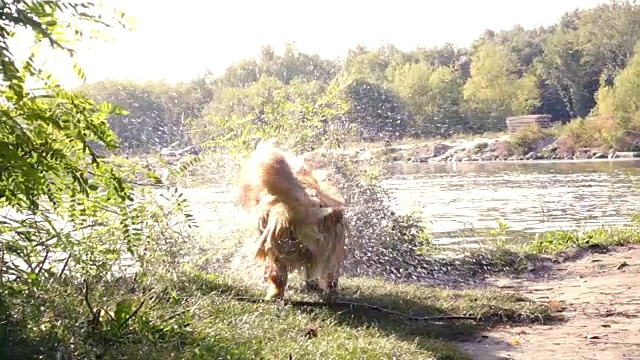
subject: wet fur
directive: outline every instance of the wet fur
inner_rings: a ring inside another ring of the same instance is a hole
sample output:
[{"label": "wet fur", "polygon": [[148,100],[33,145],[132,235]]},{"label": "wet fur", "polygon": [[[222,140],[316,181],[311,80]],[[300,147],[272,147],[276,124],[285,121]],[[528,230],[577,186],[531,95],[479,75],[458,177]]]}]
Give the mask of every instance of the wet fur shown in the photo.
[{"label": "wet fur", "polygon": [[302,269],[307,289],[321,291],[329,298],[336,293],[341,270],[345,257],[344,200],[338,190],[328,179],[325,172],[311,169],[302,157],[296,157],[273,147],[272,143],[262,143],[245,164],[242,171],[238,203],[246,209],[252,209],[258,212],[255,248],[255,260],[265,265],[265,277],[269,285],[267,299],[283,298],[290,270]]}]

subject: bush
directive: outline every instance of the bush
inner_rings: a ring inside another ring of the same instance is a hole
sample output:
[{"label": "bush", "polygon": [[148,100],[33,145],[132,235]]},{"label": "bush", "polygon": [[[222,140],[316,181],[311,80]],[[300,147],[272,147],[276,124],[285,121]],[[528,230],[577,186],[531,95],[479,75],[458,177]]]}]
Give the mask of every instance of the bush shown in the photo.
[{"label": "bush", "polygon": [[637,147],[640,142],[640,114],[638,114],[627,123],[625,128],[622,128],[614,116],[597,116],[589,118],[581,118],[575,119],[565,125],[558,127],[557,132],[559,135],[559,152],[569,154],[585,148],[597,149],[601,151],[607,151],[613,149],[620,151],[636,151]]},{"label": "bush", "polygon": [[598,116],[598,117],[574,119],[559,129],[560,134],[561,152],[566,153],[573,153],[582,148],[596,148],[602,151],[607,151],[615,147],[620,150],[628,147],[625,136],[617,122],[613,117],[607,116]]},{"label": "bush", "polygon": [[473,153],[480,153],[485,150],[489,147],[489,145],[486,141],[482,141],[475,144],[474,143],[473,149]]},{"label": "bush", "polygon": [[[187,230],[193,225],[184,200],[178,189],[161,189],[146,187],[136,187],[131,190],[132,198],[122,208],[92,199],[82,201],[67,199],[61,206],[67,211],[54,213],[44,210],[20,220],[20,214],[4,216],[1,221],[17,225],[3,228],[12,234],[11,239],[4,242],[3,260],[2,269],[3,282],[0,308],[3,324],[0,334],[1,352],[4,358],[33,358],[55,354],[77,358],[92,358],[112,352],[111,344],[124,342],[129,334],[153,319],[153,303],[161,301],[157,296],[162,292],[161,285],[154,282],[154,275],[172,276],[185,260],[190,239]],[[128,173],[135,175],[138,171],[137,167],[129,163]],[[58,226],[61,220],[66,221],[67,227]],[[122,161],[120,168],[128,165]]]},{"label": "bush", "polygon": [[533,123],[528,126],[518,129],[518,131],[511,136],[511,142],[517,155],[524,155],[530,153],[530,152],[539,150],[537,148],[542,140],[553,135],[552,130],[541,128],[537,123]]},{"label": "bush", "polygon": [[147,289],[133,289],[125,285],[134,274],[148,288],[146,281],[150,272],[163,272],[158,263],[171,270],[182,257],[179,245],[185,243],[180,231],[184,219],[177,217],[185,206],[177,191],[167,194],[168,202],[161,205],[154,190],[134,187],[131,174],[147,172],[130,163],[115,164],[104,161],[93,151],[91,143],[110,151],[118,149],[118,139],[108,126],[107,116],[124,113],[108,103],[98,104],[82,95],[68,92],[37,66],[36,55],[41,45],[72,53],[69,44],[89,33],[95,34],[91,25],[114,26],[124,21],[124,13],[110,14],[91,3],[74,3],[43,1],[2,3],[6,12],[20,15],[4,19],[0,42],[6,44],[14,29],[19,27],[33,35],[32,52],[21,62],[7,46],[0,48],[3,77],[0,106],[0,207],[4,210],[0,216],[0,342],[2,358],[50,358],[57,357],[96,358],[102,350],[87,350],[99,344],[104,348],[112,347],[115,336],[125,337],[132,318],[144,301],[144,296],[132,300],[131,293]]}]

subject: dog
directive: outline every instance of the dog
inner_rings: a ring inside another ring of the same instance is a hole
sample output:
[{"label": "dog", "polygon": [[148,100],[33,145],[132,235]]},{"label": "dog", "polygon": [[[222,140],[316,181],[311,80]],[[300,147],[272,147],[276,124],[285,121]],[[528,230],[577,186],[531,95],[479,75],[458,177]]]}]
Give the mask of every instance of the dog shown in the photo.
[{"label": "dog", "polygon": [[238,203],[244,208],[254,210],[258,213],[255,241],[254,260],[265,266],[265,280],[269,283],[266,299],[283,299],[288,280],[288,274],[293,270],[302,269],[306,290],[321,292],[325,299],[331,299],[336,295],[339,277],[346,256],[345,247],[346,231],[344,213],[345,201],[337,188],[333,185],[324,171],[311,168],[302,157],[285,152],[275,147],[273,139],[259,144],[254,152],[245,163],[241,172]]}]

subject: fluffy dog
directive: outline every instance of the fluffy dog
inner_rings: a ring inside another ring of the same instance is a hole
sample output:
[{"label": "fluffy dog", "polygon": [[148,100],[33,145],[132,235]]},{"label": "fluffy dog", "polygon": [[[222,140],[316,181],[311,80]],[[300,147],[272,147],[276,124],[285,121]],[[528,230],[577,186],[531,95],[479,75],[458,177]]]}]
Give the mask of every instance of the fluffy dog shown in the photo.
[{"label": "fluffy dog", "polygon": [[260,144],[243,167],[239,195],[239,204],[246,209],[252,209],[258,211],[257,231],[254,260],[265,265],[265,277],[270,286],[266,299],[283,298],[288,279],[288,273],[295,269],[303,269],[306,289],[322,291],[329,300],[337,290],[338,281],[345,257],[344,200],[336,187],[332,185],[323,171],[310,169],[303,157],[296,157],[274,147],[273,140]]}]

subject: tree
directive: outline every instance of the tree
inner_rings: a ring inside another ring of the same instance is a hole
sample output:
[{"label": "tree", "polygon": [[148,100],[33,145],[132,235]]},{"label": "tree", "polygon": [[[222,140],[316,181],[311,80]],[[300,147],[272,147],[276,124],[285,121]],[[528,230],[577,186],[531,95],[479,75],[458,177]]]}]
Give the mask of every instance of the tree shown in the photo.
[{"label": "tree", "polygon": [[413,130],[423,135],[448,135],[461,129],[462,123],[462,117],[460,113],[460,106],[462,99],[462,89],[463,83],[459,73],[452,68],[447,66],[434,67],[422,62],[416,64],[408,63],[394,70],[390,76],[393,88],[405,101],[407,108],[411,113],[413,118]]},{"label": "tree", "polygon": [[619,74],[615,79],[612,86],[603,85],[599,90],[597,94],[597,114],[614,116],[618,122],[622,129],[638,128],[638,121],[640,121],[640,41],[636,46],[636,50],[635,54],[629,63]]},{"label": "tree", "polygon": [[363,46],[359,46],[354,49],[350,49],[344,62],[344,66],[343,70],[346,77],[353,79],[361,79],[366,81],[380,84],[384,84],[387,79],[387,70],[393,63],[397,63],[402,58],[402,54],[395,46],[387,44],[379,47],[373,50],[368,50]]},{"label": "tree", "polygon": [[[141,233],[127,230],[142,224],[136,218],[139,209],[130,206],[133,194],[121,171],[117,167],[101,160],[89,144],[93,140],[111,151],[117,147],[117,138],[108,126],[107,117],[119,111],[108,103],[97,104],[81,94],[69,92],[56,83],[52,76],[36,66],[38,49],[47,48],[73,55],[74,40],[86,39],[88,27],[97,30],[122,25],[123,15],[104,13],[91,3],[78,1],[33,1],[3,1],[0,16],[0,62],[3,76],[0,85],[0,208],[13,210],[0,215],[1,252],[0,317],[3,327],[0,343],[9,354],[17,348],[7,326],[18,324],[25,326],[25,333],[32,337],[44,332],[43,318],[53,318],[54,308],[49,290],[62,282],[104,274],[121,255],[123,241],[131,246],[129,254],[136,256]],[[16,58],[12,38],[19,27],[32,35],[31,52],[25,60]],[[47,334],[51,342],[57,341],[65,330],[60,330],[62,319],[58,319],[53,331]],[[100,221],[119,225],[109,229],[117,241],[117,245],[101,231]],[[36,346],[41,353],[7,357],[43,358],[46,347]],[[83,236],[78,234],[93,226],[96,232]]]},{"label": "tree", "polygon": [[297,79],[286,85],[273,77],[262,76],[256,83],[245,89],[235,88],[228,88],[219,93],[209,106],[201,120],[193,125],[192,131],[198,133],[197,140],[204,145],[233,151],[243,151],[253,149],[259,138],[278,137],[286,145],[293,149],[307,151],[320,144],[328,132],[328,128],[335,123],[345,109],[344,101],[336,94],[340,91],[336,82],[326,85],[316,82],[307,82]]},{"label": "tree", "polygon": [[245,88],[255,83],[262,77],[272,77],[285,84],[285,85],[297,79],[307,82],[318,81],[324,84],[328,84],[337,73],[337,64],[333,61],[327,59],[323,59],[317,54],[308,54],[299,52],[294,43],[286,43],[284,55],[278,55],[271,46],[263,46],[259,57],[251,59],[244,59],[228,67],[219,79],[219,83],[224,87],[238,87]]},{"label": "tree", "polygon": [[344,95],[348,102],[348,110],[345,116],[345,121],[350,124],[354,125],[362,131],[361,137],[366,140],[378,140],[387,138],[396,139],[405,136],[410,129],[410,118],[404,107],[402,99],[393,91],[381,85],[359,78],[349,82],[344,89]]},{"label": "tree", "polygon": [[[175,221],[174,216],[192,219],[184,210],[184,202],[177,191],[168,191],[162,205],[157,201],[158,189],[139,185],[151,180],[157,183],[159,177],[142,165],[113,156],[101,157],[93,148],[95,143],[110,151],[118,148],[119,139],[109,126],[107,117],[126,113],[110,103],[97,103],[79,91],[67,91],[56,82],[54,77],[36,66],[38,50],[66,51],[72,59],[77,42],[95,34],[99,30],[125,24],[124,14],[107,12],[90,2],[80,1],[4,1],[0,17],[0,63],[3,77],[0,83],[0,207],[5,210],[0,215],[0,325],[0,351],[4,358],[45,358],[57,353],[56,357],[73,358],[114,357],[111,349],[122,340],[127,319],[144,316],[132,304],[149,302],[148,293],[155,291],[149,277],[161,272],[156,265],[160,263],[172,268],[184,258],[184,237],[179,235],[182,225],[192,225],[192,221]],[[31,51],[26,59],[17,58],[12,37],[18,28],[31,33],[32,37]],[[124,276],[146,290],[137,295],[123,290],[122,273],[113,269],[124,262],[135,275],[128,271]],[[127,333],[141,331],[131,321]],[[114,315],[102,316],[106,307]],[[76,65],[80,78],[82,70]]]},{"label": "tree", "polygon": [[571,117],[583,117],[589,114],[595,104],[594,96],[603,78],[606,85],[610,85],[616,74],[624,67],[631,57],[637,39],[640,35],[640,5],[626,1],[618,1],[597,6],[591,9],[571,12],[564,15],[552,35],[543,45],[544,55],[538,61],[538,69],[545,82],[554,86],[562,98],[566,108]]},{"label": "tree", "polygon": [[[0,89],[0,117],[0,161],[2,168],[0,172],[0,190],[3,206],[12,206],[25,210],[38,210],[40,197],[44,195],[56,205],[55,198],[62,193],[68,193],[87,196],[90,192],[88,173],[89,169],[95,172],[109,171],[107,165],[96,160],[97,156],[88,145],[90,140],[97,141],[108,149],[116,149],[118,140],[108,126],[106,116],[117,113],[117,108],[105,103],[97,104],[81,95],[69,93],[56,83],[53,78],[36,67],[35,62],[38,48],[47,45],[56,50],[74,54],[72,46],[74,37],[85,37],[86,26],[104,25],[108,26],[125,25],[120,20],[124,16],[119,14],[110,19],[107,14],[99,14],[97,8],[90,3],[75,2],[21,1],[4,3],[5,9],[0,15],[0,61],[2,65],[3,78]],[[21,64],[13,55],[9,41],[17,27],[23,27],[35,35],[32,54]],[[111,190],[107,196],[112,200],[125,200],[128,196],[118,177],[111,175],[93,179]],[[26,85],[31,81],[44,89],[36,93]],[[77,66],[78,74],[82,75],[81,69]]]},{"label": "tree", "polygon": [[468,50],[464,48],[458,48],[451,44],[447,43],[442,46],[438,46],[427,49],[419,47],[412,51],[406,53],[405,58],[410,59],[398,65],[401,65],[408,62],[417,63],[425,63],[433,67],[449,67],[455,69],[459,72],[460,78],[464,81],[468,80],[469,74]]},{"label": "tree", "polygon": [[525,29],[519,25],[515,25],[512,29],[495,32],[488,30],[471,44],[471,52],[474,53],[483,45],[490,43],[499,44],[515,55],[517,71],[518,75],[521,76],[530,69],[536,59],[543,54],[543,44],[553,32],[554,27],[540,27],[532,29]]},{"label": "tree", "polygon": [[115,131],[120,140],[120,149],[127,152],[134,153],[154,151],[178,141],[184,147],[190,142],[186,129],[187,123],[201,116],[202,112],[213,97],[213,90],[204,79],[197,79],[187,83],[169,84],[162,81],[139,83],[128,81],[105,80],[79,87],[77,90],[82,92],[97,101],[107,101],[127,109],[128,113],[124,115],[114,115],[109,117],[110,128]]},{"label": "tree", "polygon": [[531,75],[526,75],[521,78],[517,78],[517,61],[514,55],[502,46],[494,43],[486,43],[480,47],[472,57],[471,64],[471,77],[464,86],[463,92],[467,108],[469,112],[485,118],[488,122],[483,130],[496,130],[504,128],[504,118],[512,115],[527,113],[534,109],[539,103],[539,91],[537,87],[537,80]]}]

